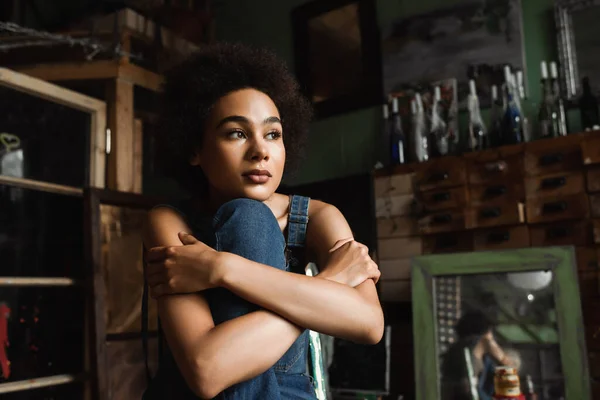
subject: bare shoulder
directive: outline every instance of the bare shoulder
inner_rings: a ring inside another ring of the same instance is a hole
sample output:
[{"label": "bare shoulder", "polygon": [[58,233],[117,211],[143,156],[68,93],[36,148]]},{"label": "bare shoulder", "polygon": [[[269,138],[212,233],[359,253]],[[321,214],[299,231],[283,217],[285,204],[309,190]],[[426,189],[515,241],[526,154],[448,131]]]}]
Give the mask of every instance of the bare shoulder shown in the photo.
[{"label": "bare shoulder", "polygon": [[352,238],[353,234],[345,218],[338,208],[333,205],[317,200],[311,200],[309,208],[309,222],[307,228],[307,248],[309,251],[309,258],[318,264],[325,259],[330,249],[334,246],[337,241]]},{"label": "bare shoulder", "polygon": [[161,205],[150,210],[147,214],[146,220],[142,231],[143,235],[143,240],[146,247],[181,245],[177,234],[182,231],[189,233],[191,232],[183,214],[175,208],[165,205]]}]

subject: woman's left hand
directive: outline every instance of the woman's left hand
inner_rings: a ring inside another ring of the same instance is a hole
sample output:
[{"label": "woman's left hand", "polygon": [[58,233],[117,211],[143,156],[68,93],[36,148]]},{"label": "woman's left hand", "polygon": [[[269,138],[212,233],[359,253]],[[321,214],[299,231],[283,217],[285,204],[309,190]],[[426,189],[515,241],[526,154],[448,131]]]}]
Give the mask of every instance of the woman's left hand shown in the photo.
[{"label": "woman's left hand", "polygon": [[167,294],[193,293],[218,286],[221,273],[221,254],[189,234],[181,232],[179,236],[183,246],[157,247],[147,250],[146,258],[145,273],[152,297],[156,298]]}]

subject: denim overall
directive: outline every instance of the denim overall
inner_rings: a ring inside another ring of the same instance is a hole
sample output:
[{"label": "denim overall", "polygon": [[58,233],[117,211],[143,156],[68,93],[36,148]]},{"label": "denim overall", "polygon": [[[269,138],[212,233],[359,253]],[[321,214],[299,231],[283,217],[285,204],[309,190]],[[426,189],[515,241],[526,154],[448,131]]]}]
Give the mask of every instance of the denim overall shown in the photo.
[{"label": "denim overall", "polygon": [[[230,252],[260,263],[291,272],[304,274],[305,265],[304,248],[308,218],[309,198],[291,195],[286,240],[272,211],[261,202],[248,199],[236,199],[222,205],[212,219],[193,211],[192,207],[172,207],[185,218],[197,239],[202,241],[216,250]],[[307,370],[309,332],[305,330],[273,367],[253,378],[229,387],[215,398],[225,400],[316,400],[315,391]],[[143,396],[143,400],[197,399],[185,382],[166,344],[162,339],[159,329],[159,368]],[[223,288],[214,288],[203,292],[210,307],[214,322],[218,324],[260,309],[259,307],[237,296]],[[147,349],[147,284],[145,290],[142,307],[142,329],[145,353]]]}]

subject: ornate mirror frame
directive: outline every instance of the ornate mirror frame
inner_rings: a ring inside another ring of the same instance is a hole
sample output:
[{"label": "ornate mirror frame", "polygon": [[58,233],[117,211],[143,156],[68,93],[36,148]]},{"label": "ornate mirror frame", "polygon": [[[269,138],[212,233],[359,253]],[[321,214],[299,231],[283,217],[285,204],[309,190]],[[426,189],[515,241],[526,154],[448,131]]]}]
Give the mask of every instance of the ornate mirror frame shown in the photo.
[{"label": "ornate mirror frame", "polygon": [[600,0],[556,0],[555,5],[555,21],[557,32],[557,40],[559,61],[561,73],[562,88],[566,94],[568,99],[572,99],[578,94],[579,86],[578,66],[572,17],[573,11],[584,9],[593,6],[600,6]]},{"label": "ornate mirror frame", "polygon": [[509,272],[521,272],[539,270],[551,270],[555,275],[553,282],[559,332],[560,354],[564,377],[566,400],[589,400],[591,391],[586,348],[585,344],[574,247],[545,247],[486,252],[428,255],[414,258],[412,262],[412,291],[416,394],[416,400],[427,400],[440,399],[440,390],[438,369],[437,328],[435,320],[436,311],[434,301],[434,278],[438,276]]}]

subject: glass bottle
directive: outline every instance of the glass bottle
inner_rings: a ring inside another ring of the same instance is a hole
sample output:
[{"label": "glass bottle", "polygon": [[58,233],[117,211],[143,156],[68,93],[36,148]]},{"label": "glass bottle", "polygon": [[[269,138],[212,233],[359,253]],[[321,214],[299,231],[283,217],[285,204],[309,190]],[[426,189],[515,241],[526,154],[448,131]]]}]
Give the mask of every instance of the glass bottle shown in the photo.
[{"label": "glass bottle", "polygon": [[548,75],[548,70],[546,61],[542,61],[540,66],[541,72],[541,78],[540,83],[542,96],[538,114],[538,119],[539,131],[538,136],[540,139],[549,138],[554,136],[553,121],[552,115],[553,111],[553,105],[554,105],[552,92]]},{"label": "glass bottle", "polygon": [[558,136],[567,136],[567,125],[565,109],[563,100],[560,91],[560,84],[558,78],[558,72],[557,63],[553,61],[550,64],[550,74],[555,105],[555,109],[557,113]]},{"label": "glass bottle", "polygon": [[393,98],[392,103],[391,126],[391,141],[392,159],[392,163],[397,164],[405,164],[405,142],[406,144],[405,136],[403,130],[401,117],[399,113],[399,103],[398,98]]},{"label": "glass bottle", "polygon": [[502,135],[503,137],[503,144],[507,145],[520,143],[523,141],[522,122],[522,118],[517,99],[518,95],[515,90],[514,80],[508,64],[504,69],[505,81],[506,110],[504,110]]},{"label": "glass bottle", "polygon": [[424,109],[422,99],[420,93],[416,93],[414,98],[411,102],[412,123],[411,126],[412,130],[411,141],[413,149],[414,159],[417,162],[427,161],[429,157]]},{"label": "glass bottle", "polygon": [[435,86],[434,90],[434,94],[432,102],[431,113],[430,129],[428,141],[428,147],[430,150],[430,155],[434,155],[438,156],[447,154],[449,149],[449,143],[447,135],[447,128],[446,123],[442,117],[442,108],[443,106],[441,102],[441,89],[439,86]]},{"label": "glass bottle", "polygon": [[483,122],[481,115],[479,101],[476,91],[475,81],[472,78],[469,82],[469,91],[470,91],[468,99],[469,123],[469,148],[471,151],[482,150],[487,147],[487,135],[486,128]]}]

